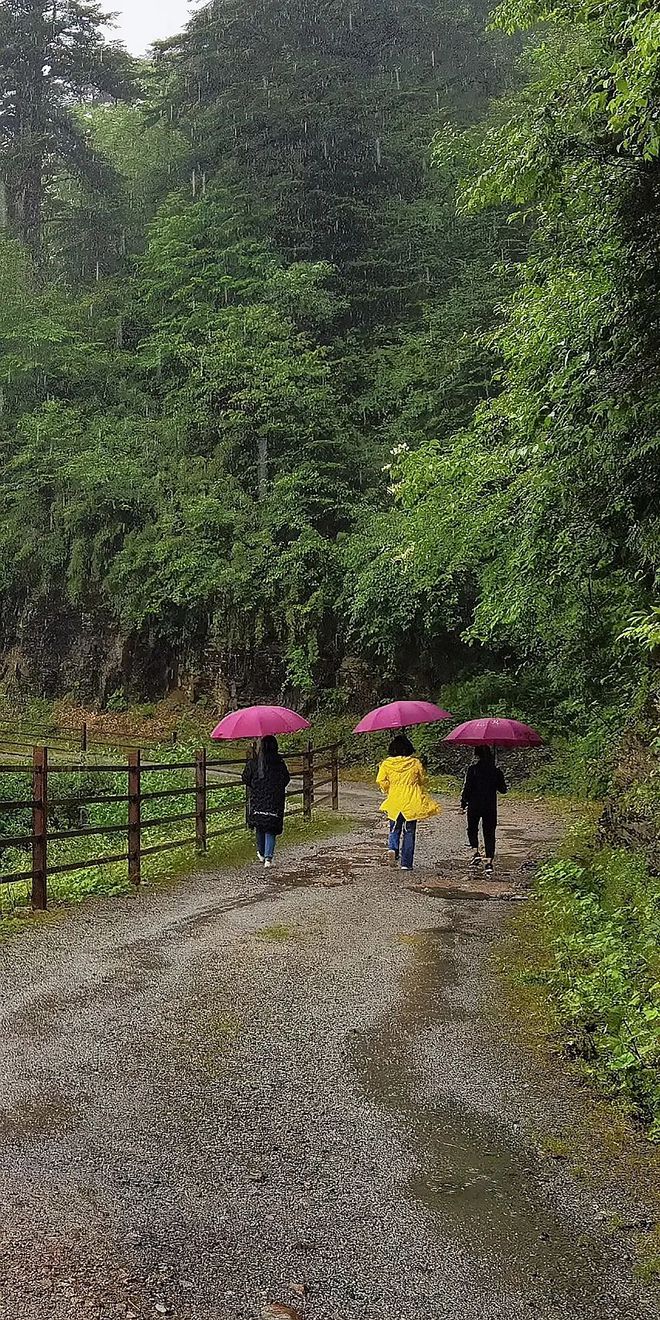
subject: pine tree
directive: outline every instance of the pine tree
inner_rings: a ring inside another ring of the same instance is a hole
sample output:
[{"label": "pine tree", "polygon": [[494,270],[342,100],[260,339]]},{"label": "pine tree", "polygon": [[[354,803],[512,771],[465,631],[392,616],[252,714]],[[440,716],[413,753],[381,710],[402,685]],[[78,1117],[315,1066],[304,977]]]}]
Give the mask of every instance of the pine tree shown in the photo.
[{"label": "pine tree", "polygon": [[195,14],[183,35],[162,48],[163,116],[178,122],[189,141],[192,191],[202,191],[214,177],[232,184],[267,214],[268,235],[294,260],[326,261],[337,267],[351,299],[352,320],[386,322],[393,313],[426,300],[435,268],[446,262],[445,224],[450,226],[451,189],[447,190],[445,217],[429,172],[430,145],[445,113],[468,119],[497,83],[492,48],[482,34],[483,5],[438,7],[436,0],[289,0],[247,4],[242,0],[212,0]]},{"label": "pine tree", "polygon": [[124,99],[130,93],[132,62],[120,46],[106,42],[101,27],[109,20],[95,0],[13,0],[0,6],[0,177],[3,195],[0,216],[13,235],[24,241],[37,261],[41,259],[44,221],[44,203],[49,178],[54,169],[64,166],[93,188],[104,190],[112,183],[112,172],[90,145],[74,108],[86,101]]}]

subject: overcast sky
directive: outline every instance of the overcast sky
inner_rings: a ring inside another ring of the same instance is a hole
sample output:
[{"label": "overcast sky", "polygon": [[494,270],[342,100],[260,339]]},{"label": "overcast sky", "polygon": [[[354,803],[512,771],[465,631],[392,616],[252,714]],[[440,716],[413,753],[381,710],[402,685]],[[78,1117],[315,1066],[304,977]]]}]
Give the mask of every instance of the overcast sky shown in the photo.
[{"label": "overcast sky", "polygon": [[115,12],[119,15],[118,24],[114,34],[124,40],[131,52],[137,55],[143,55],[153,41],[178,33],[182,29],[191,10],[190,0],[108,0],[106,7],[107,12]]}]

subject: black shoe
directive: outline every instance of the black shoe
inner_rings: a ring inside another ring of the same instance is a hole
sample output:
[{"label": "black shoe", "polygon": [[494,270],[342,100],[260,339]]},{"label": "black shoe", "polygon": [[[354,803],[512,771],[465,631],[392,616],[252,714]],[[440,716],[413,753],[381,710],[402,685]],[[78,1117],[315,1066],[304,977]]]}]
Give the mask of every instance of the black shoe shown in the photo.
[{"label": "black shoe", "polygon": [[492,862],[487,862],[485,868],[485,873],[488,875],[492,875],[494,871],[494,867]]}]

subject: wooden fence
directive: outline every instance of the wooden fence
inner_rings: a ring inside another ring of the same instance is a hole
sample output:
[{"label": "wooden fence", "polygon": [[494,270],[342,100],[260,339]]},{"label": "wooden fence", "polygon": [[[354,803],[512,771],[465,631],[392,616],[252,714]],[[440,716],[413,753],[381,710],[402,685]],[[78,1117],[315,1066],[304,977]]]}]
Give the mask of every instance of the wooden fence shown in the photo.
[{"label": "wooden fence", "polygon": [[[241,776],[246,761],[211,759],[203,749],[189,762],[152,763],[144,761],[140,750],[131,751],[124,762],[63,764],[50,759],[48,747],[34,747],[32,765],[0,764],[0,795],[5,776],[29,776],[29,797],[0,801],[0,814],[31,810],[32,832],[12,836],[0,835],[0,855],[10,848],[31,854],[31,869],[0,875],[0,886],[29,882],[33,909],[47,909],[49,877],[127,861],[129,879],[137,887],[141,881],[141,859],[154,854],[193,846],[201,856],[215,838],[244,830],[248,803]],[[315,808],[326,806],[339,810],[339,745],[315,748],[310,745],[305,751],[286,757],[293,778],[287,797],[287,816],[302,815],[310,820]],[[117,838],[122,850],[70,862],[52,861],[49,844],[98,837]],[[111,775],[125,777],[125,788],[121,792],[89,791],[74,795],[58,794],[59,777],[73,774],[94,778]],[[88,807],[103,804],[126,804],[121,823],[81,824],[60,829],[56,815],[76,815],[83,821]],[[229,815],[230,808],[215,797],[230,788],[242,791],[234,805],[238,819],[214,829],[217,817]],[[190,834],[151,844],[148,838],[153,830],[190,825]],[[189,777],[189,783],[181,787],[159,787],[159,777],[177,772]],[[149,816],[150,803],[171,801],[174,811],[163,816]]]},{"label": "wooden fence", "polygon": [[92,751],[144,751],[152,747],[169,745],[176,746],[179,740],[179,732],[175,731],[164,737],[151,740],[130,740],[118,735],[102,733],[90,728],[86,722],[74,728],[51,730],[44,726],[27,725],[19,721],[15,723],[0,722],[0,753],[19,758],[32,750],[35,745],[46,745],[53,754],[62,756],[79,752],[85,754]]}]

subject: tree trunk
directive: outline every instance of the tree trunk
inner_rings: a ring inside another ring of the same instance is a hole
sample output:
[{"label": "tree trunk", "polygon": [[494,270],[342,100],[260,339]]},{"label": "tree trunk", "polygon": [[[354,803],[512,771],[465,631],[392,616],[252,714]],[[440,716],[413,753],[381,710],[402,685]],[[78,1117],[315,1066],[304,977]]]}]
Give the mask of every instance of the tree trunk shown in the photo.
[{"label": "tree trunk", "polygon": [[16,99],[15,159],[13,211],[20,236],[30,251],[37,265],[41,263],[43,215],[43,180],[46,128],[44,108],[44,83],[43,68],[47,61],[48,42],[43,9],[35,7],[33,36]]},{"label": "tree trunk", "polygon": [[268,441],[266,435],[259,435],[258,440],[258,496],[260,503],[266,500],[268,492]]},{"label": "tree trunk", "polygon": [[22,238],[29,250],[36,265],[40,265],[42,260],[43,200],[43,165],[41,153],[32,146],[29,153],[29,158],[22,173],[18,203],[19,220]]}]

